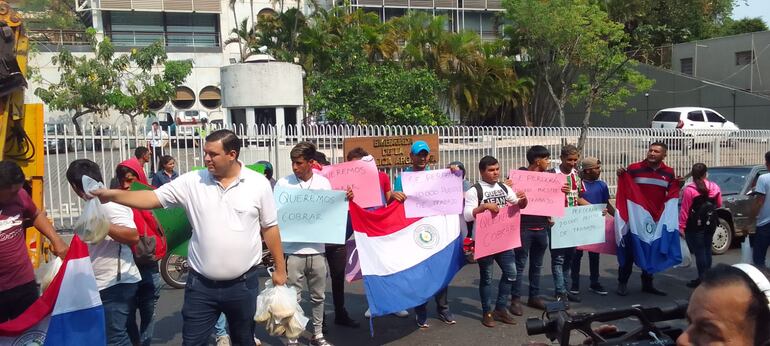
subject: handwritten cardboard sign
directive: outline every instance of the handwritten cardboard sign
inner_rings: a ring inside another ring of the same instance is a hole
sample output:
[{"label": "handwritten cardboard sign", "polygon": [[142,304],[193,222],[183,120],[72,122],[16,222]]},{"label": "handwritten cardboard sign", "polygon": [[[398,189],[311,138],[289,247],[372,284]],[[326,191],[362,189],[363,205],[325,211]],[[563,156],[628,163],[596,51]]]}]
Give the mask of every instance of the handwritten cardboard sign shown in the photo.
[{"label": "handwritten cardboard sign", "polygon": [[605,241],[601,243],[580,246],[576,249],[587,251],[605,254],[616,255],[617,251],[617,247],[616,240],[614,224],[614,218],[610,216],[605,216]]},{"label": "handwritten cardboard sign", "polygon": [[299,189],[276,186],[274,193],[277,209],[278,223],[282,241],[291,242],[345,244],[345,239],[348,207],[348,203],[345,198],[347,194],[343,191]]},{"label": "handwritten cardboard sign", "polygon": [[383,205],[377,167],[373,161],[356,160],[323,167],[320,174],[327,178],[332,185],[332,189],[346,191],[348,186],[352,188],[354,195],[354,202],[363,208],[376,207]]},{"label": "handwritten cardboard sign", "polygon": [[439,170],[434,170],[414,172],[401,172],[401,178],[402,186],[407,198],[404,204],[406,217],[412,218],[439,215],[461,214],[463,209],[463,195],[462,178],[457,176],[448,169],[441,169]]},{"label": "handwritten cardboard sign", "polygon": [[564,216],[555,219],[551,231],[551,248],[553,249],[573,247],[590,244],[601,243],[605,241],[605,217],[601,214],[606,207],[606,204],[595,204],[591,205],[581,206],[567,208]]},{"label": "handwritten cardboard sign", "polygon": [[521,246],[520,225],[520,214],[518,206],[506,206],[497,213],[493,213],[486,211],[476,215],[476,220],[475,225],[476,229],[474,238],[475,242],[474,260],[487,256],[496,254],[506,250],[517,248]]},{"label": "handwritten cardboard sign", "polygon": [[512,181],[512,187],[514,191],[525,193],[528,201],[524,214],[528,215],[549,216],[563,216],[565,207],[565,195],[561,190],[565,182],[563,176],[552,173],[527,171],[521,170],[511,170],[509,176]]}]

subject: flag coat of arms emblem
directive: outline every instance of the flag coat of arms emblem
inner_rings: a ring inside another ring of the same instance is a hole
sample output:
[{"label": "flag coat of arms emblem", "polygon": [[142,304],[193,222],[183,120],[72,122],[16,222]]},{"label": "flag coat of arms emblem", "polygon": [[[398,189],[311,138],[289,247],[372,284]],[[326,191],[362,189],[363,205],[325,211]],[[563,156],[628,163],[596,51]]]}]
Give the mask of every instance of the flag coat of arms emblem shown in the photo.
[{"label": "flag coat of arms emblem", "polygon": [[663,204],[653,203],[641,190],[628,173],[621,175],[618,179],[618,191],[616,197],[617,211],[615,217],[616,240],[618,247],[617,255],[620,266],[624,265],[629,251],[633,251],[633,261],[642,269],[650,273],[660,272],[681,263],[682,256],[679,238],[678,209],[679,185],[675,183],[669,184]]},{"label": "flag coat of arms emblem", "polygon": [[403,203],[394,203],[387,207],[370,212],[361,208],[354,203],[350,203],[350,213],[365,291],[372,316],[381,316],[421,305],[450,283],[463,264],[462,239],[459,215],[444,215],[416,218],[406,218]]},{"label": "flag coat of arms emblem", "polygon": [[53,346],[64,345],[106,345],[104,312],[93,271],[87,245],[75,236],[59,271],[41,297],[21,315],[14,319],[0,324],[0,345],[49,345]]}]

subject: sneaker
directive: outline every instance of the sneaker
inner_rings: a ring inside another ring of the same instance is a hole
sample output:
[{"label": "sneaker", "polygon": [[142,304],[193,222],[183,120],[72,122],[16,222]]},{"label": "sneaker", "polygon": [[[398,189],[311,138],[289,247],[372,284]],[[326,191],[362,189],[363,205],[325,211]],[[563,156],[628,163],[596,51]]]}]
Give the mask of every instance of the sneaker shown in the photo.
[{"label": "sneaker", "polygon": [[456,324],[456,321],[453,316],[451,312],[447,311],[446,312],[442,312],[438,314],[438,318],[445,323],[451,325]]},{"label": "sneaker", "polygon": [[300,345],[298,340],[296,339],[289,339],[287,342],[287,346],[298,346]]},{"label": "sneaker", "polygon": [[508,309],[510,313],[516,316],[522,316],[523,314],[523,307],[520,298],[512,298],[511,303],[511,304]]},{"label": "sneaker", "polygon": [[627,296],[628,294],[627,284],[625,283],[619,283],[618,286],[617,290],[617,294],[621,296]]},{"label": "sneaker", "polygon": [[219,346],[230,346],[231,344],[230,338],[229,335],[225,335],[221,336],[217,336],[215,340],[216,340],[216,345]]},{"label": "sneaker", "polygon": [[572,302],[580,302],[583,300],[576,294],[574,294],[570,292],[567,292],[566,295],[569,301]]},{"label": "sneaker", "polygon": [[488,312],[483,314],[482,320],[482,324],[487,327],[491,328],[495,327],[496,324],[494,320],[493,314],[492,312]]},{"label": "sneaker", "polygon": [[599,283],[597,282],[598,283],[591,284],[589,290],[599,295],[604,296],[608,294],[608,293],[604,287]]},{"label": "sneaker", "polygon": [[310,345],[317,346],[334,346],[326,340],[323,336],[320,337],[315,337],[310,341]]},{"label": "sneaker", "polygon": [[260,346],[262,345],[261,340],[255,337],[254,338],[255,346]]},{"label": "sneaker", "polygon": [[493,315],[494,320],[499,321],[505,324],[514,325],[516,324],[515,320],[513,319],[505,309],[495,309],[492,315]]},{"label": "sneaker", "polygon": [[367,309],[364,314],[365,318],[371,318],[371,314],[370,309]]},{"label": "sneaker", "polygon": [[664,292],[657,289],[652,285],[651,284],[649,285],[643,285],[642,290],[642,292],[648,293],[659,296],[665,296],[668,294]]},{"label": "sneaker", "polygon": [[394,315],[401,318],[404,318],[409,316],[409,312],[407,310],[403,310],[398,312],[397,312],[392,315]]},{"label": "sneaker", "polygon": [[579,286],[573,283],[573,284],[568,292],[574,295],[579,295],[580,293],[580,291]]},{"label": "sneaker", "polygon": [[536,296],[534,297],[530,297],[528,300],[527,305],[530,307],[544,311],[546,309],[545,304],[541,298]]},{"label": "sneaker", "polygon": [[562,302],[564,305],[565,309],[570,309],[568,294],[569,293],[562,293],[560,294],[556,294],[555,296],[555,300],[558,301]]},{"label": "sneaker", "polygon": [[[336,312],[335,315],[334,324],[339,325],[351,328],[358,328],[360,327],[360,323],[354,320],[348,315],[347,311],[343,311],[338,314]],[[324,319],[325,323],[326,319]],[[326,333],[326,331],[323,332]]]},{"label": "sneaker", "polygon": [[429,325],[427,323],[427,316],[425,316],[422,318],[421,319],[419,315],[416,315],[416,320],[417,326],[421,329],[425,329],[429,328]]}]

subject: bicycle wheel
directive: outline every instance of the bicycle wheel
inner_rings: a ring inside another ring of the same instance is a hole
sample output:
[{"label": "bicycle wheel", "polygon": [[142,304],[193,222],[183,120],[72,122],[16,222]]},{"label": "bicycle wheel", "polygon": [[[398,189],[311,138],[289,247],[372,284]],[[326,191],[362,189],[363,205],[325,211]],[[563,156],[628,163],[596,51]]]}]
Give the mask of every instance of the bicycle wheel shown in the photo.
[{"label": "bicycle wheel", "polygon": [[176,255],[169,253],[161,259],[160,273],[164,281],[170,286],[177,289],[184,289],[189,269],[186,257]]}]

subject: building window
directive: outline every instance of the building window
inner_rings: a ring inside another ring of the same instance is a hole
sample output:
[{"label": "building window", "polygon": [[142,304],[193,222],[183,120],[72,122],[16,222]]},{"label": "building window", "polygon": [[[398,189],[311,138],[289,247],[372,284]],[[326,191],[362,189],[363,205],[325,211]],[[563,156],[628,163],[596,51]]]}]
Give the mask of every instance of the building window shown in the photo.
[{"label": "building window", "polygon": [[737,66],[746,65],[750,64],[752,60],[752,52],[750,51],[743,51],[739,52],[735,52],[735,63]]},{"label": "building window", "polygon": [[219,88],[215,86],[206,86],[200,91],[199,96],[200,103],[205,107],[209,109],[214,109],[220,106],[221,102],[221,92]]},{"label": "building window", "polygon": [[188,87],[184,86],[180,86],[176,88],[176,94],[174,98],[171,102],[174,107],[178,109],[188,109],[192,107],[195,103],[196,99],[195,93]]},{"label": "building window", "polygon": [[685,59],[680,59],[681,71],[681,73],[689,75],[693,75],[693,58],[683,58]]},{"label": "building window", "polygon": [[159,40],[163,41],[166,46],[185,47],[219,47],[219,20],[217,14],[205,13],[144,12],[136,11],[127,12],[119,11],[105,12],[105,30],[116,46],[142,47],[147,46]]}]

